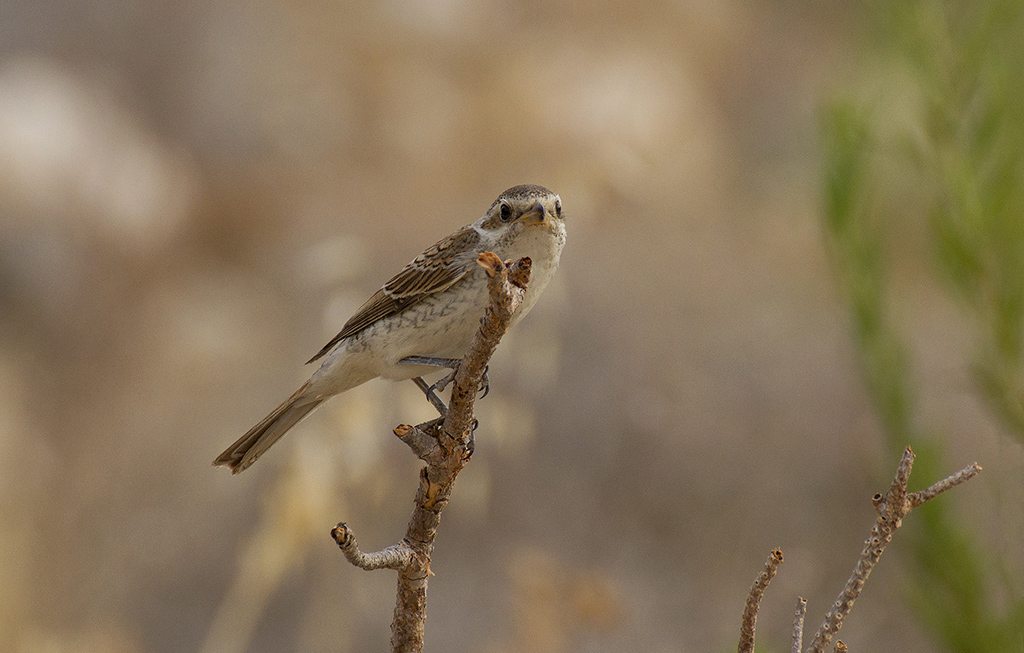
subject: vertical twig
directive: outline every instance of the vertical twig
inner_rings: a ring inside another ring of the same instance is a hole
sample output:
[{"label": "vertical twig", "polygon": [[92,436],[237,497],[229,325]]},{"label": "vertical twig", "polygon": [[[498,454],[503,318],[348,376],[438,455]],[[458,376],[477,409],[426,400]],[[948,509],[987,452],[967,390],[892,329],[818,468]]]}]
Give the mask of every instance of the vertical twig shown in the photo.
[{"label": "vertical twig", "polygon": [[807,600],[801,597],[798,597],[793,629],[792,644],[792,653],[800,653],[802,646],[804,624],[806,612]]},{"label": "vertical twig", "polygon": [[773,549],[770,554],[762,571],[751,588],[744,608],[741,625],[741,635],[737,653],[752,653],[754,649],[754,643],[756,620],[760,601],[770,582],[777,572],[778,566],[783,562],[783,555],[780,549]]}]

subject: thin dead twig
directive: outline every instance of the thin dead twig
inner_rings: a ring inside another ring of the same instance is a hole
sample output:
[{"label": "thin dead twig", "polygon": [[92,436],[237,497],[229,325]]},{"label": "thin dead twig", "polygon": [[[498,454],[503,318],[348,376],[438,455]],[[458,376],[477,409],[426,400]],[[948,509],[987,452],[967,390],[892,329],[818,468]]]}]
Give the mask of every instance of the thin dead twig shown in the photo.
[{"label": "thin dead twig", "polygon": [[372,553],[364,553],[359,550],[354,534],[345,523],[339,523],[332,531],[332,535],[350,563],[364,570],[369,571],[379,569],[401,569],[409,564],[412,554],[411,548],[404,543],[388,547],[383,550]]},{"label": "thin dead twig", "polygon": [[[854,569],[845,586],[807,649],[805,653],[823,653],[841,626],[863,588],[870,573],[905,516],[913,509],[930,500],[947,490],[969,480],[982,470],[976,462],[923,490],[909,493],[907,487],[915,456],[909,445],[905,450],[890,488],[884,495],[878,493],[871,499],[878,516]],[[776,549],[772,551],[764,569],[751,589],[743,613],[739,653],[753,652],[756,620],[760,600],[782,560],[782,552]],[[806,600],[799,597],[793,626],[792,651],[797,653],[801,650],[806,609]],[[848,648],[841,640],[837,640],[835,650],[843,653]]]},{"label": "thin dead twig", "polygon": [[783,555],[780,549],[773,549],[770,554],[762,571],[751,588],[746,602],[741,624],[741,634],[738,649],[738,653],[751,653],[754,649],[754,639],[757,614],[760,601],[772,578],[776,575],[778,567],[783,561]]},{"label": "thin dead twig", "polygon": [[798,597],[796,612],[794,622],[792,641],[792,653],[800,653],[802,646],[803,633],[807,601],[803,597]]}]

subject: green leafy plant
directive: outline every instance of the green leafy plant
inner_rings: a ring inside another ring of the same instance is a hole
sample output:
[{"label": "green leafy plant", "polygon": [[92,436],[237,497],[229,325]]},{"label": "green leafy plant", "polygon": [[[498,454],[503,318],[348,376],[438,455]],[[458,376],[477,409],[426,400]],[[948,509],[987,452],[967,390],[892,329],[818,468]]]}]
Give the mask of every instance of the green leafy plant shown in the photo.
[{"label": "green leafy plant", "polygon": [[[1009,437],[1024,444],[1024,60],[1024,5],[1004,0],[985,2],[911,0],[871,4],[870,32],[875,38],[867,53],[866,84],[828,105],[822,112],[824,171],[823,225],[828,245],[849,310],[868,389],[892,451],[912,444],[924,475],[935,477],[943,467],[941,440],[920,425],[924,420],[915,397],[911,355],[891,309],[899,299],[895,254],[908,255],[908,249],[925,247],[935,281],[958,301],[970,326],[974,351],[970,363],[979,391]],[[1021,595],[1022,579],[1007,571],[1006,553],[990,551],[963,524],[950,504],[937,502],[924,507],[921,520],[910,528],[913,571],[909,596],[922,621],[947,650],[967,652],[1024,651],[1024,599]]]}]

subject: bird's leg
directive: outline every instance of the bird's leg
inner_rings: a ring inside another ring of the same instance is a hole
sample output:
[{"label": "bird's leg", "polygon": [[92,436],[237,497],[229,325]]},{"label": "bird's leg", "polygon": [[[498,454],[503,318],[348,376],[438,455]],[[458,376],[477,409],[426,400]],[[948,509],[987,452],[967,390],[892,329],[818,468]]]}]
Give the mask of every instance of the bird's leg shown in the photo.
[{"label": "bird's leg", "polygon": [[[402,359],[398,362],[402,363],[424,365],[446,368],[453,371],[445,376],[434,384],[429,386],[429,390],[434,393],[443,391],[454,379],[460,360],[456,359],[431,357],[411,356]],[[488,372],[489,366],[486,366],[484,371],[478,391],[482,391],[483,395],[479,398],[485,398],[489,392],[489,383]],[[426,398],[433,404],[429,394]],[[424,390],[425,395],[428,390]]]},{"label": "bird's leg", "polygon": [[[444,368],[452,370],[450,373],[429,387],[429,390],[434,393],[442,392],[454,379],[455,371],[460,363],[460,359],[412,356],[404,358],[399,361],[401,363],[425,365]],[[428,394],[428,401],[431,399]]]},{"label": "bird's leg", "polygon": [[460,359],[432,357],[414,356],[409,356],[400,360],[399,363],[424,365],[452,369],[456,369],[460,363]]},{"label": "bird's leg", "polygon": [[412,380],[424,393],[428,402],[437,410],[443,419],[447,413],[447,407],[434,391],[433,386],[428,385],[421,377],[413,377]]}]

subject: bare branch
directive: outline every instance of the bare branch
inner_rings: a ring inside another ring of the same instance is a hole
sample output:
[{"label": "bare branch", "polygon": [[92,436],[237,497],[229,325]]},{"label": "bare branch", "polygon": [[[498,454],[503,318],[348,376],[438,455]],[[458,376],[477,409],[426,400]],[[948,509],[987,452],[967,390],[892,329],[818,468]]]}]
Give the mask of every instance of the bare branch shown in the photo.
[{"label": "bare branch", "polygon": [[[427,464],[422,470],[414,510],[404,541],[413,551],[408,565],[399,570],[398,595],[392,627],[392,647],[395,652],[422,651],[426,611],[426,595],[432,549],[441,514],[450,497],[455,478],[470,458],[476,394],[491,356],[510,325],[511,319],[523,298],[530,273],[531,261],[527,256],[509,266],[493,253],[483,252],[477,260],[487,273],[490,301],[473,342],[456,371],[448,409],[441,429],[436,428],[436,422],[408,428],[401,427],[395,431]],[[429,433],[434,433],[436,446],[428,443]]]},{"label": "bare branch", "polygon": [[330,533],[344,553],[346,558],[351,564],[367,571],[386,568],[398,570],[407,566],[413,554],[412,549],[405,543],[394,545],[373,553],[364,553],[359,550],[354,533],[343,521],[337,525]]},{"label": "bare branch", "polygon": [[[907,446],[897,469],[892,485],[885,495],[876,495],[871,499],[878,516],[854,569],[845,586],[814,637],[807,653],[823,653],[833,637],[838,631],[860,593],[870,573],[905,516],[914,508],[945,490],[973,478],[981,469],[976,463],[922,491],[908,494],[907,485],[915,457],[911,448]],[[837,643],[837,650],[846,650],[845,646]]]},{"label": "bare branch", "polygon": [[780,549],[773,549],[768,558],[762,571],[756,580],[749,593],[743,613],[741,627],[741,635],[738,649],[738,653],[752,653],[754,649],[754,641],[756,620],[760,600],[783,560],[783,555]]},{"label": "bare branch", "polygon": [[342,522],[331,533],[351,564],[367,570],[386,568],[398,570],[397,598],[392,627],[392,651],[397,652],[422,652],[426,607],[426,595],[433,545],[442,512],[450,497],[455,479],[471,456],[475,398],[490,358],[509,326],[512,316],[521,304],[530,275],[531,261],[527,256],[514,263],[505,263],[491,252],[483,252],[477,261],[487,272],[490,301],[473,342],[456,370],[449,405],[443,421],[437,419],[414,426],[402,424],[393,431],[427,465],[422,468],[413,514],[402,543],[368,554],[359,551],[353,532]]},{"label": "bare branch", "polygon": [[941,493],[974,477],[982,470],[982,467],[975,462],[959,471],[955,474],[934,484],[927,489],[912,493],[908,499],[911,505],[910,508],[915,508]]},{"label": "bare branch", "polygon": [[802,646],[803,633],[807,602],[803,597],[798,597],[796,612],[794,620],[792,643],[792,653],[800,653]]}]

